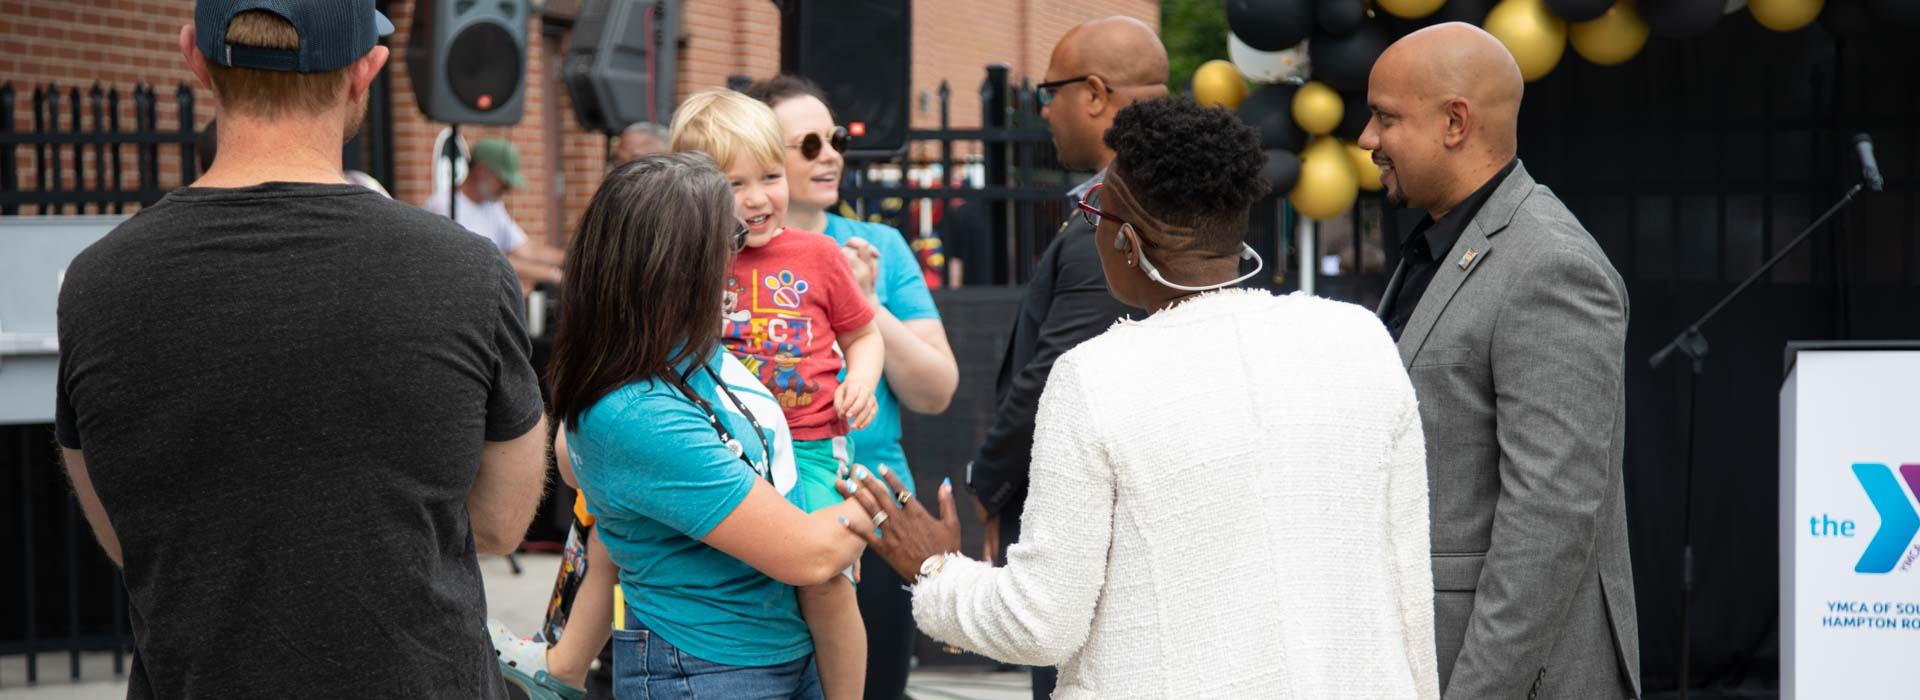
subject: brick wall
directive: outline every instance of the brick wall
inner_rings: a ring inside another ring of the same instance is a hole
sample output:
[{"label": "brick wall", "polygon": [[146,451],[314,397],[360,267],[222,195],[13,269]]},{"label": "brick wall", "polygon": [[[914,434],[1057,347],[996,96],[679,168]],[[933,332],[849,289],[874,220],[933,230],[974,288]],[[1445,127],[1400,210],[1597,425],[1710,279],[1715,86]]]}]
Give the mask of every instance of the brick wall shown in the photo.
[{"label": "brick wall", "polygon": [[[0,0],[0,82],[10,82],[15,89],[14,122],[19,130],[30,131],[33,125],[33,90],[36,85],[57,84],[62,95],[61,126],[67,128],[71,106],[65,102],[69,87],[79,87],[84,95],[94,83],[121,91],[121,128],[132,131],[135,119],[130,89],[137,83],[153,84],[158,92],[157,117],[162,130],[178,128],[175,86],[183,81],[195,88],[197,120],[204,122],[214,111],[211,93],[199,88],[180,56],[177,39],[180,27],[191,22],[192,4],[186,0],[94,0],[67,2],[56,0]],[[171,188],[181,185],[178,147],[161,148],[160,187]],[[19,181],[31,189],[35,172],[32,147],[17,148]],[[74,160],[70,148],[58,153],[61,174],[70,184]],[[123,151],[126,187],[136,187],[132,148]],[[88,148],[84,160],[89,186],[96,168],[93,149]],[[91,106],[84,108],[83,129],[93,129]]]},{"label": "brick wall", "polygon": [[[15,124],[31,128],[31,86],[48,82],[87,88],[95,82],[124,91],[139,81],[160,87],[159,124],[163,130],[177,127],[174,85],[194,82],[176,48],[179,27],[191,21],[192,0],[0,0],[0,79],[16,85]],[[1054,42],[1073,25],[1092,18],[1124,13],[1159,26],[1156,0],[914,0],[913,117],[916,127],[937,126],[937,88],[943,79],[952,86],[952,123],[961,129],[979,125],[979,87],[988,63],[1007,62],[1014,81],[1041,79]],[[556,26],[550,42],[544,20],[532,18],[529,25],[528,80],[525,119],[514,127],[462,127],[467,143],[491,136],[509,137],[518,147],[529,186],[510,195],[506,206],[533,237],[559,242],[574,228],[605,166],[605,138],[578,129],[549,50],[566,46],[565,28]],[[730,75],[771,76],[779,68],[779,15],[769,0],[687,0],[679,76],[680,95],[723,85]],[[387,184],[398,200],[418,204],[431,193],[432,142],[445,126],[427,121],[417,110],[403,56],[414,1],[393,0],[389,13],[398,31],[390,38],[395,181]],[[181,186],[177,147],[162,149],[161,187]],[[203,123],[215,113],[211,94],[195,85],[197,122]],[[20,149],[22,183],[33,183],[31,149]],[[122,128],[133,128],[131,100],[122,100]],[[558,139],[549,139],[549,106],[559,122]],[[71,173],[71,152],[62,154],[62,173]],[[88,171],[95,169],[88,150]]]}]

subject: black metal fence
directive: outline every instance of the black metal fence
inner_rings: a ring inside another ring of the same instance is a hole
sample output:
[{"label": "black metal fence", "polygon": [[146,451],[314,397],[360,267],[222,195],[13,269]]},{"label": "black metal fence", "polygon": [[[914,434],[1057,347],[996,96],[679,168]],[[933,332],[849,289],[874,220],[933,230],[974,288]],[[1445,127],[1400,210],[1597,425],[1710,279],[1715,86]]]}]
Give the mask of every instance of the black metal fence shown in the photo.
[{"label": "black metal fence", "polygon": [[[178,84],[172,93],[178,107],[176,125],[163,129],[158,120],[160,93],[153,85],[135,85],[124,101],[121,90],[96,83],[83,92],[79,86],[35,85],[29,95],[32,102],[31,131],[16,122],[16,100],[22,97],[11,82],[0,84],[0,215],[21,215],[21,207],[31,207],[34,214],[124,213],[128,204],[148,205],[159,200],[169,190],[161,184],[162,146],[178,145],[181,183],[191,182],[199,170],[195,155],[195,97],[188,85]],[[32,187],[22,182],[22,146],[30,146]],[[131,102],[132,130],[123,129],[124,111]],[[129,183],[127,163],[132,162],[133,179]]]},{"label": "black metal fence", "polygon": [[0,461],[16,465],[0,476],[0,502],[13,504],[6,518],[0,518],[0,570],[9,572],[0,582],[0,656],[24,656],[27,684],[38,682],[40,656],[65,652],[69,677],[80,679],[83,652],[111,651],[114,674],[125,672],[125,656],[132,646],[124,578],[95,543],[71,493],[69,483],[57,461],[51,430],[45,425],[0,426]]},{"label": "black metal fence", "polygon": [[[910,159],[849,164],[850,176],[842,190],[843,200],[862,213],[876,215],[905,232],[921,234],[905,203],[918,200],[958,206],[942,206],[949,217],[965,207],[983,207],[987,215],[971,214],[968,226],[942,227],[950,256],[961,257],[968,267],[968,284],[1023,284],[1030,275],[1032,263],[1049,242],[1067,213],[1066,193],[1093,173],[1072,171],[1059,162],[1034,89],[1029,80],[1012,85],[1007,64],[991,64],[980,86],[981,127],[973,129],[952,128],[952,87],[944,80],[937,91],[939,128],[909,130],[909,154],[931,149],[913,149],[914,144],[937,145],[938,160],[916,164]],[[930,187],[910,183],[905,173],[914,167],[938,167],[939,185]],[[962,176],[963,171],[977,165],[984,173],[977,184]],[[879,174],[885,170],[900,174],[895,184],[883,183]],[[977,156],[957,155],[958,146],[976,146]]]},{"label": "black metal fence", "polygon": [[[118,214],[159,201],[173,185],[192,181],[197,173],[194,91],[182,83],[171,92],[177,107],[175,124],[163,126],[160,119],[161,90],[144,84],[125,90],[95,84],[83,91],[79,86],[36,85],[25,95],[10,82],[0,85],[0,215],[53,215]],[[41,655],[65,653],[69,677],[79,680],[84,652],[111,651],[114,674],[123,674],[132,639],[123,577],[94,543],[59,466],[47,425],[0,427],[0,462],[11,466],[0,473],[0,503],[9,504],[0,527],[0,602],[0,656],[24,656],[27,684],[39,682]],[[163,184],[164,149],[178,146],[179,181]],[[30,123],[21,124],[16,107],[19,99],[31,99]]]}]

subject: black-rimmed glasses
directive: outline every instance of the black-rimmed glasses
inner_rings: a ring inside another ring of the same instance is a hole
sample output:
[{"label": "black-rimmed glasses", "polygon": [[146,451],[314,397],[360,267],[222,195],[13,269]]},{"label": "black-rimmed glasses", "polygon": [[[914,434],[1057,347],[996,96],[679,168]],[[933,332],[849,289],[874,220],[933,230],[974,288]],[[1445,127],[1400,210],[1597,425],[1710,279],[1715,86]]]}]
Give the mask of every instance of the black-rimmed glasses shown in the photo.
[{"label": "black-rimmed glasses", "polygon": [[[1048,106],[1056,96],[1059,89],[1072,84],[1087,81],[1096,76],[1092,74],[1088,74],[1075,77],[1043,82],[1035,86],[1036,96],[1039,106],[1044,107]],[[1112,86],[1106,86],[1106,92],[1112,92]]]}]

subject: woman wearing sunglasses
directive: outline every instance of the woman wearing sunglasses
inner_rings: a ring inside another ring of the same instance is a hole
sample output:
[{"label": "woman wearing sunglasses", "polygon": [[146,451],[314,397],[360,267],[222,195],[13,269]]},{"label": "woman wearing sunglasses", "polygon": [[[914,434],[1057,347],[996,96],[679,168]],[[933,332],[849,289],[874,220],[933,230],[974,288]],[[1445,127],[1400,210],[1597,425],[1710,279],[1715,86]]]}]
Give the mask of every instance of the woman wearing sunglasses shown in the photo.
[{"label": "woman wearing sunglasses", "polygon": [[717,328],[729,259],[743,240],[729,181],[704,153],[646,156],[613,170],[595,194],[570,245],[563,313],[550,366],[554,413],[566,422],[568,456],[605,550],[619,571],[613,630],[615,696],[622,698],[756,697],[820,698],[813,641],[799,611],[794,587],[826,583],[857,560],[863,543],[844,526],[874,527],[860,506],[843,503],[808,515],[788,500],[797,477],[781,407],[749,371],[721,347]]},{"label": "woman wearing sunglasses", "polygon": [[[857,460],[870,467],[886,466],[900,474],[908,491],[916,487],[901,444],[900,407],[925,415],[944,412],[958,384],[957,363],[915,255],[899,231],[883,224],[858,222],[828,212],[840,201],[839,188],[850,140],[846,128],[837,124],[819,87],[801,77],[781,76],[751,85],[746,93],[772,106],[786,136],[788,192],[787,226],[824,233],[846,247],[855,276],[865,294],[887,347],[882,380],[876,391],[879,408],[873,423],[851,435]],[[910,600],[891,571],[879,559],[867,559],[857,596],[868,634],[867,698],[900,698],[905,691],[913,640]]]},{"label": "woman wearing sunglasses", "polygon": [[1117,153],[1104,185],[1085,207],[1111,291],[1120,300],[1153,312],[1143,321],[1123,323],[1061,356],[1041,398],[1024,526],[1002,569],[963,557],[950,496],[942,493],[940,521],[914,501],[889,499],[870,482],[851,497],[885,521],[884,538],[858,531],[895,570],[915,580],[913,608],[922,631],[945,642],[1012,663],[1061,666],[1056,699],[1190,697],[1433,698],[1437,696],[1424,443],[1411,384],[1385,328],[1364,308],[1311,296],[1228,289],[1243,279],[1241,262],[1259,260],[1244,243],[1250,205],[1265,194],[1259,138],[1230,113],[1176,98],[1140,102],[1119,112],[1104,141]]}]

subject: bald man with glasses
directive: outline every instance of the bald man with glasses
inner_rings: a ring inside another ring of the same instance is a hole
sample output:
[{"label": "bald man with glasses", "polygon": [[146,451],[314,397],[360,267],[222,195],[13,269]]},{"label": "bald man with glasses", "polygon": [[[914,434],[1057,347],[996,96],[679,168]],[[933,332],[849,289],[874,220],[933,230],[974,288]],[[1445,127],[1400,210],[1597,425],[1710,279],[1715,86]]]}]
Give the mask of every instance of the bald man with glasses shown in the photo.
[{"label": "bald man with glasses", "polygon": [[[967,485],[976,497],[976,512],[986,529],[984,560],[1005,563],[998,554],[1019,538],[1019,523],[1025,503],[1037,406],[1055,361],[1061,354],[1111,327],[1117,319],[1138,313],[1111,297],[1092,238],[1094,230],[1080,215],[1069,215],[1035,266],[1011,334],[997,380],[996,408],[988,433],[967,470]],[[1069,192],[1070,205],[1077,205],[1100,183],[1116,154],[1101,140],[1117,113],[1128,104],[1167,95],[1168,63],[1164,46],[1151,28],[1131,17],[1111,17],[1087,22],[1069,31],[1056,45],[1044,80],[1036,90],[1062,166],[1077,171],[1098,173]],[[1055,669],[1047,668],[1034,671],[1033,698],[1049,698],[1055,684]]]}]

